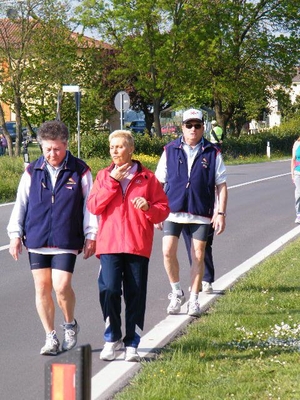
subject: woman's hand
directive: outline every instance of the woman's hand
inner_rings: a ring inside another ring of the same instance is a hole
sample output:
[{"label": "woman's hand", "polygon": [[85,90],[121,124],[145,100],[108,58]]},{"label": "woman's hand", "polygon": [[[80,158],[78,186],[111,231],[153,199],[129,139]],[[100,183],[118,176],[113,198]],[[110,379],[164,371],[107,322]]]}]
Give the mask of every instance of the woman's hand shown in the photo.
[{"label": "woman's hand", "polygon": [[131,201],[133,205],[136,209],[140,209],[144,211],[147,211],[149,209],[149,205],[146,199],[142,197],[137,197],[132,200]]},{"label": "woman's hand", "polygon": [[129,163],[126,163],[121,166],[115,166],[115,168],[111,171],[110,176],[115,179],[115,180],[120,181],[125,178],[128,174],[128,170],[129,171],[131,167]]}]

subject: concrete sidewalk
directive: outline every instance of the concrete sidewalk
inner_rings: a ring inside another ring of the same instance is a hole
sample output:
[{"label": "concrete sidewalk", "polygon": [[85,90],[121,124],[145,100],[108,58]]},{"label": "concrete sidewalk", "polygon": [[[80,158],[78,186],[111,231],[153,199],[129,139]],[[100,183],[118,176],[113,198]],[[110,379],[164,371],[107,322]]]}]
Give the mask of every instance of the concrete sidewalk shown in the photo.
[{"label": "concrete sidewalk", "polygon": [[[92,400],[107,400],[113,396],[113,394],[121,390],[138,371],[141,367],[141,363],[130,363],[124,361],[124,352],[122,351],[118,357],[114,361],[110,363],[92,378]],[[221,295],[246,273],[256,265],[275,252],[287,243],[296,237],[300,232],[300,225],[292,230],[234,269],[217,280],[213,286],[214,290],[214,294],[200,294],[200,300],[201,308],[203,312]],[[154,357],[157,352],[171,341],[182,329],[188,325],[193,318],[187,315],[187,303],[185,303],[181,309],[181,313],[177,315],[170,315],[158,324],[142,338],[138,350],[141,358],[146,360]]]}]

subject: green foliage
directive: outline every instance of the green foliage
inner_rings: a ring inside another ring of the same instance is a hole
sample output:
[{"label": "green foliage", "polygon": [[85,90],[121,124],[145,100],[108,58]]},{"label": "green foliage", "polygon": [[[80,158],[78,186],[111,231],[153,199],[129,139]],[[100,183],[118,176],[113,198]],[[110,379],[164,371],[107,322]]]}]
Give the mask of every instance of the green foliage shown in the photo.
[{"label": "green foliage", "polygon": [[[238,164],[250,162],[260,162],[269,160],[266,156],[266,148],[268,140],[271,146],[271,159],[283,157],[290,157],[292,146],[295,140],[299,135],[296,122],[295,121],[285,125],[286,131],[278,128],[258,134],[252,135],[244,135],[239,138],[231,137],[226,138],[223,144],[222,152],[226,164]],[[81,158],[85,160],[91,168],[94,178],[98,170],[107,167],[111,162],[109,151],[108,133],[96,133],[98,134],[82,135],[81,140],[80,154]],[[23,157],[16,157],[12,158],[5,156],[0,158],[1,179],[0,182],[0,202],[12,201],[15,199],[18,183],[24,168]],[[150,138],[150,135],[135,135],[135,151],[134,158],[142,162],[144,166],[154,171],[165,144],[166,144],[175,138],[171,136],[163,136],[161,139],[157,137]],[[29,147],[30,160],[34,160],[40,156],[41,152],[38,145],[31,143]],[[76,156],[78,151],[77,141],[71,140],[69,144],[70,151]]]},{"label": "green foliage", "polygon": [[[299,135],[296,122],[291,122],[283,129],[275,128],[271,130],[264,131],[254,135],[243,135],[238,138],[231,136],[226,137],[223,143],[222,150],[226,162],[235,159],[247,157],[252,156],[257,156],[262,157],[266,155],[266,151],[267,143],[270,143],[272,156],[290,156],[293,143]],[[86,160],[92,157],[97,157],[102,159],[106,159],[110,157],[109,150],[108,134],[104,133],[98,133],[96,134],[82,135],[81,140],[81,157]],[[158,156],[162,155],[163,147],[175,137],[166,135],[161,138],[137,134],[135,137],[135,154],[142,154],[152,156]],[[69,146],[73,154],[77,155],[77,141],[71,140]]]},{"label": "green foliage", "polygon": [[280,85],[284,88],[290,87],[295,67],[299,60],[299,7],[297,2],[272,0],[255,2],[251,1],[219,1],[203,0],[199,8],[199,0],[181,1],[157,1],[139,0],[132,2],[114,0],[109,2],[103,1],[83,0],[78,9],[78,19],[86,26],[96,28],[104,39],[112,43],[117,51],[115,55],[117,62],[109,78],[116,80],[130,93],[136,107],[142,109],[147,117],[153,117],[156,129],[159,115],[164,104],[172,104],[172,108],[198,107],[205,105],[214,108],[218,122],[225,128],[229,122],[234,123],[238,135],[244,123],[254,117],[257,119],[268,106],[268,100],[274,97],[275,92],[271,89]]},{"label": "green foliage", "polygon": [[161,155],[163,151],[163,147],[174,138],[170,137],[172,136],[164,136],[161,138],[155,136],[151,138],[149,135],[135,135],[135,153],[138,154],[157,155]]},{"label": "green foliage", "polygon": [[[99,157],[103,159],[110,157],[109,151],[109,147],[108,134],[104,133],[95,133],[97,134],[82,135],[81,140],[81,147],[80,152],[82,158],[87,159],[91,157]],[[136,134],[134,137],[135,141],[135,154],[157,155],[161,155],[165,144],[172,140],[172,136],[165,136],[161,139],[157,137],[151,138],[148,134],[140,135]],[[77,141],[73,140],[68,144],[73,154],[77,155]]]},{"label": "green foliage", "polygon": [[[92,134],[82,135],[80,139],[80,154],[82,158],[87,159],[91,157],[98,157],[103,159],[109,157],[109,149],[108,134],[102,133],[94,133]],[[77,150],[78,146],[77,141],[73,139],[69,143],[69,147],[71,151],[74,155],[77,155]]]},{"label": "green foliage", "polygon": [[2,203],[7,202],[14,201],[16,197],[16,190],[19,183],[20,178],[24,170],[24,165],[22,157],[17,157],[13,158],[6,156],[2,156],[0,159],[1,170],[0,191],[0,202]]},{"label": "green foliage", "polygon": [[267,143],[269,142],[271,149],[271,154],[278,153],[285,156],[290,156],[292,147],[296,137],[294,134],[289,134],[281,136],[271,131],[253,135],[241,136],[239,138],[227,137],[223,143],[222,150],[225,160],[232,158],[236,158],[241,156],[245,157],[250,156],[262,156],[266,154]]}]

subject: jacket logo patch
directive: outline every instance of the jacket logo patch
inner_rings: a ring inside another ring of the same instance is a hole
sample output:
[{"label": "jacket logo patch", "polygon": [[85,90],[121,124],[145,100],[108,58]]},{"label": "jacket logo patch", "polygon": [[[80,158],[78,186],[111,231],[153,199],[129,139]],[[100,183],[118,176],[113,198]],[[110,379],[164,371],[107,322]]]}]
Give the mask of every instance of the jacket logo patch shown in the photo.
[{"label": "jacket logo patch", "polygon": [[76,183],[73,179],[72,177],[70,178],[69,179],[67,183],[67,185],[76,185]]},{"label": "jacket logo patch", "polygon": [[203,161],[202,159],[201,163],[204,168],[208,168],[209,164],[207,160],[205,159],[207,158],[203,158]]},{"label": "jacket logo patch", "polygon": [[141,179],[137,179],[136,178],[135,183],[140,184],[142,183],[142,180]]}]

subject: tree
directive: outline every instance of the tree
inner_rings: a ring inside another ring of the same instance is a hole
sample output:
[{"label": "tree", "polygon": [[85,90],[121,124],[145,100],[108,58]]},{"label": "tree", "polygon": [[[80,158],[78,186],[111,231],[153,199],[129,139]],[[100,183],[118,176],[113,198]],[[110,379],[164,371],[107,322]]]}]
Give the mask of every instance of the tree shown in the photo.
[{"label": "tree", "polygon": [[183,88],[189,87],[189,91],[183,90],[181,95],[183,101],[190,96],[191,90],[194,94],[194,101],[199,104],[211,105],[214,109],[217,121],[225,131],[228,122],[233,119],[237,128],[237,135],[245,120],[257,117],[267,105],[269,99],[273,98],[277,92],[272,89],[281,85],[285,88],[290,87],[295,67],[299,60],[299,9],[300,5],[299,1],[271,0],[248,1],[242,0],[202,0],[200,6],[199,1],[190,0],[186,11],[188,26],[188,32],[186,52],[183,56],[189,60],[189,74],[185,75]]},{"label": "tree", "polygon": [[151,131],[151,122],[154,121],[156,133],[161,137],[160,112],[172,98],[172,88],[176,81],[176,76],[178,72],[177,59],[180,49],[181,40],[180,38],[181,32],[179,28],[183,18],[185,1],[150,0],[139,0],[131,3],[125,0],[113,0],[109,4],[104,1],[84,0],[78,10],[81,15],[80,21],[84,26],[97,28],[101,35],[112,44],[115,50],[115,55],[117,62],[117,68],[111,73],[111,78],[119,83],[123,89],[128,90],[131,94],[132,99],[137,99],[135,106],[140,107],[145,112],[148,131]]},{"label": "tree", "polygon": [[243,121],[251,116],[260,115],[269,99],[274,95],[273,87],[279,84],[285,87],[290,86],[293,70],[299,59],[299,0],[222,0],[154,1],[138,0],[134,1],[116,0],[110,2],[90,0],[83,0],[81,8],[81,21],[85,26],[94,27],[117,49],[118,68],[113,73],[123,79],[124,84],[129,79],[140,99],[154,110],[154,120],[156,127],[160,128],[159,117],[160,110],[163,104],[170,103],[175,107],[198,106],[204,105],[213,107],[218,123],[225,129],[230,119],[235,119],[236,133],[238,134]]},{"label": "tree", "polygon": [[[27,0],[17,4],[14,9],[14,12],[10,13],[10,19],[0,19],[0,57],[2,65],[1,76],[2,89],[1,94],[1,99],[4,103],[9,104],[16,115],[17,136],[15,147],[15,155],[19,156],[22,139],[22,112],[25,100],[30,98],[29,93],[33,96],[37,95],[37,90],[41,90],[39,83],[39,78],[36,55],[36,43],[41,48],[44,44],[41,33],[45,27],[51,26],[52,30],[57,29],[57,34],[52,42],[52,57],[57,56],[55,44],[61,33],[60,27],[62,21],[66,20],[68,8],[68,2],[49,0],[45,1],[39,0]],[[10,137],[6,131],[5,126],[3,108],[0,114],[0,123],[4,131],[9,143],[9,155],[12,156],[12,145]],[[58,66],[62,63],[61,59],[56,58],[56,64],[52,71],[49,67],[48,72],[53,74],[57,72]],[[29,79],[30,74],[34,76],[34,85],[30,84]],[[40,96],[38,101],[43,104],[43,96]],[[24,112],[25,119],[29,119],[25,109]],[[41,89],[46,93],[48,86]],[[43,67],[47,69],[44,62]]]}]

